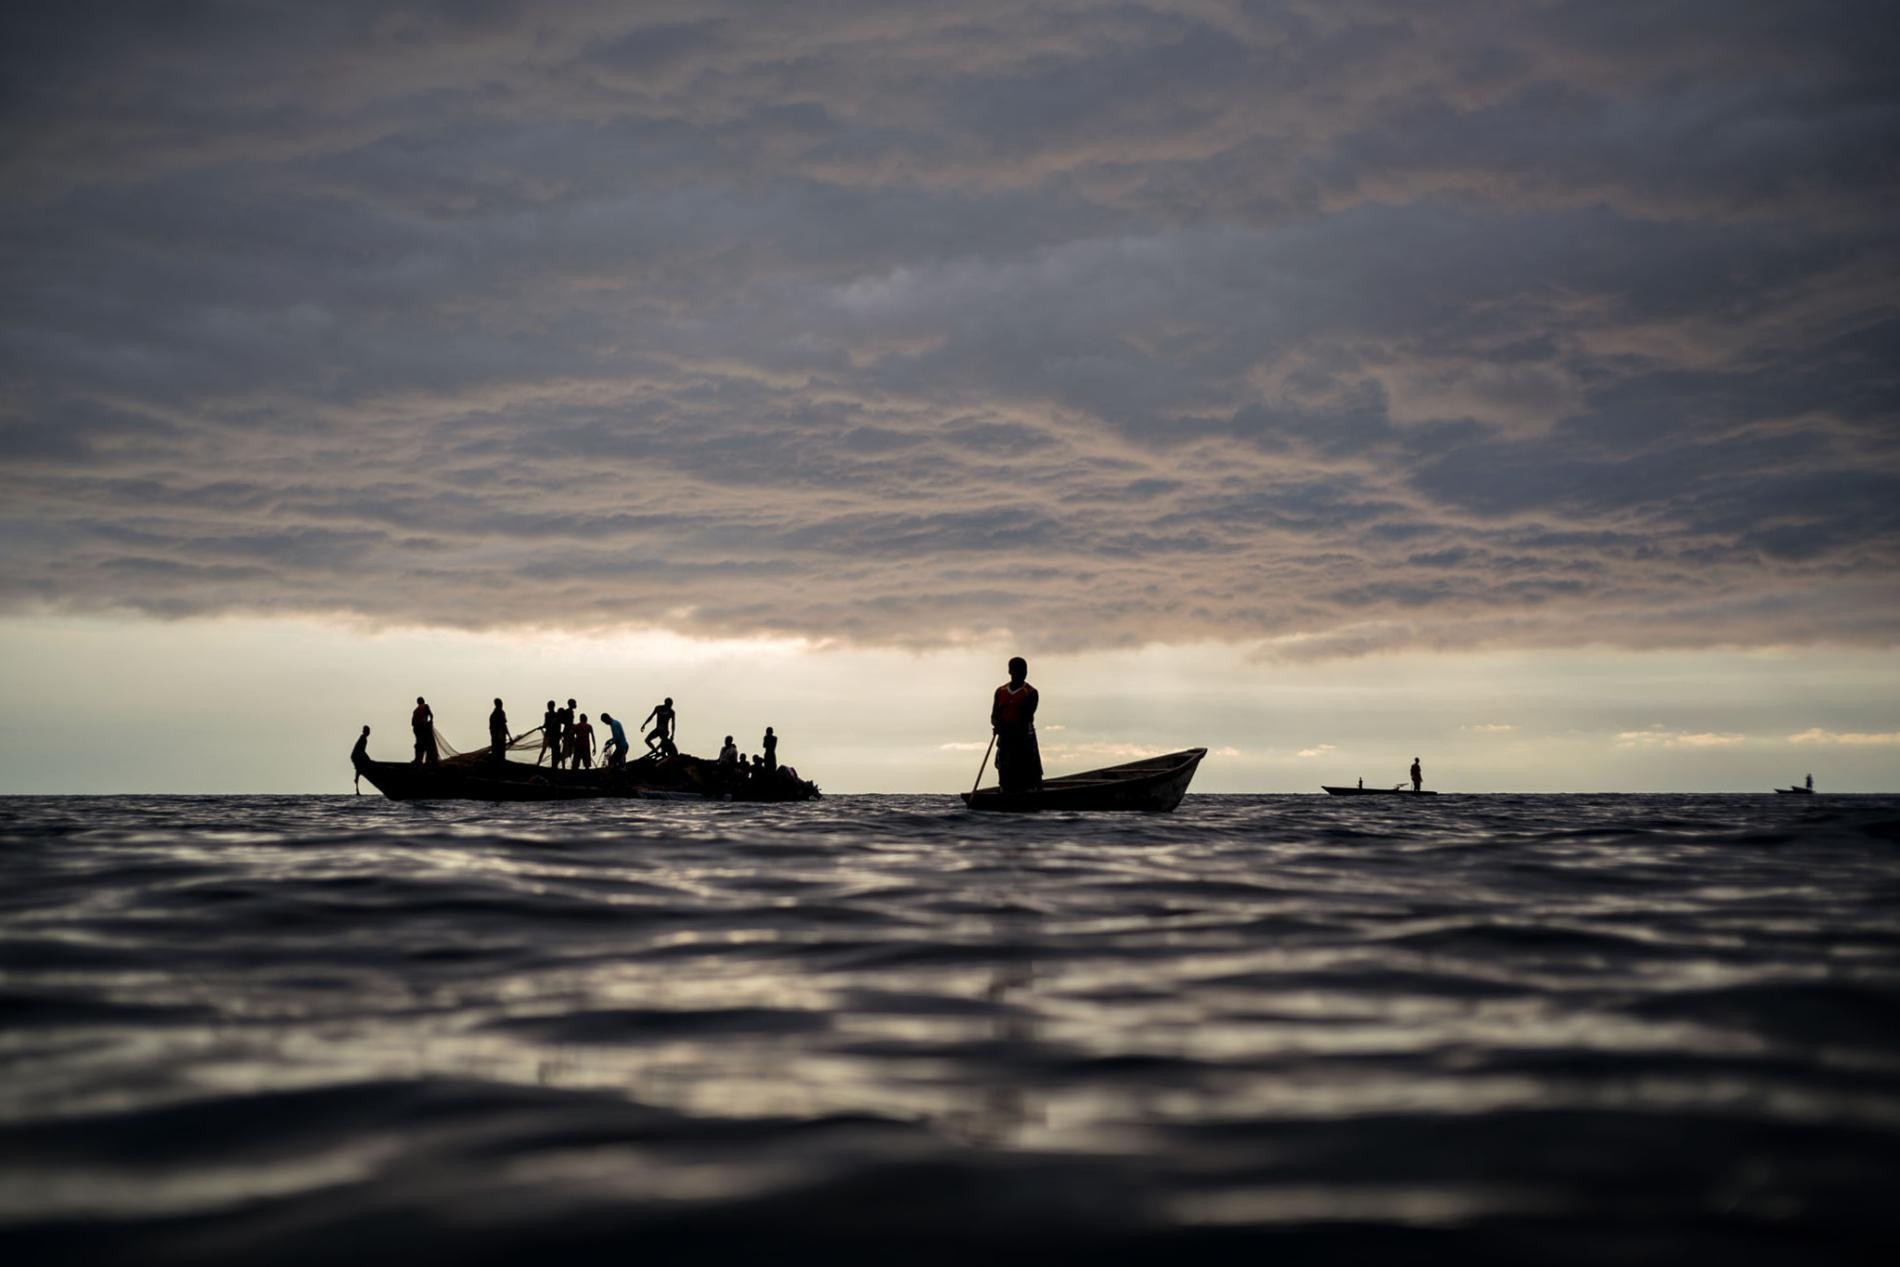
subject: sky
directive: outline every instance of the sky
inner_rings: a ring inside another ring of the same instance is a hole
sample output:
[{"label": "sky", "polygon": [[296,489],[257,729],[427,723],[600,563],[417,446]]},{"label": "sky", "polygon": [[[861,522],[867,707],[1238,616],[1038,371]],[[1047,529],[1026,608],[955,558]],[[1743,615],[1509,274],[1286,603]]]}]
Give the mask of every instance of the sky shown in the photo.
[{"label": "sky", "polygon": [[1900,135],[1900,12],[1884,2],[1279,0],[1158,3],[205,3],[12,6],[0,34],[0,791],[343,791],[357,725],[399,756],[407,702],[422,693],[470,747],[496,693],[523,727],[550,694],[634,716],[673,694],[690,751],[775,723],[789,759],[830,790],[951,791],[973,775],[1004,659],[1030,656],[1053,771],[1196,743],[1211,748],[1197,790],[1312,790],[1320,781],[1397,781],[1417,754],[1432,785],[1470,790],[1752,790],[1814,772],[1823,788],[1900,791]]}]

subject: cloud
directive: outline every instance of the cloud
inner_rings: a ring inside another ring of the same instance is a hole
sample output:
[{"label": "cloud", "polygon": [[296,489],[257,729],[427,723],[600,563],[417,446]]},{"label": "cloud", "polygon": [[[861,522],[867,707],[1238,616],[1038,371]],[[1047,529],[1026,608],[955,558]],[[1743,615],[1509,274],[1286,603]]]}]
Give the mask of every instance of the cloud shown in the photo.
[{"label": "cloud", "polygon": [[1322,743],[1298,750],[1296,755],[1301,758],[1312,758],[1322,756],[1331,752],[1335,751],[1335,745]]},{"label": "cloud", "polygon": [[346,613],[385,623],[625,628],[912,645],[1004,636],[1030,651],[1213,637],[1297,660],[1415,647],[1892,644],[1900,630],[1900,306],[1899,170],[1865,159],[1900,145],[1900,97],[1889,70],[1900,17],[1837,3],[1781,13],[1683,2],[1628,14],[1575,5],[1109,3],[1057,5],[484,5],[472,10],[341,5],[162,22],[135,5],[59,6],[5,19],[0,218],[0,609]]},{"label": "cloud", "polygon": [[1621,732],[1615,737],[1619,747],[1720,748],[1740,746],[1746,742],[1746,736],[1738,733],[1716,732],[1686,732],[1669,730],[1659,725],[1653,725],[1645,729]]},{"label": "cloud", "polygon": [[1789,742],[1800,745],[1819,745],[1865,747],[1900,746],[1900,731],[1890,732],[1840,732],[1817,728],[1811,728],[1788,737]]},{"label": "cloud", "polygon": [[1518,728],[1515,724],[1501,723],[1466,724],[1460,729],[1472,733],[1490,735],[1514,733]]}]

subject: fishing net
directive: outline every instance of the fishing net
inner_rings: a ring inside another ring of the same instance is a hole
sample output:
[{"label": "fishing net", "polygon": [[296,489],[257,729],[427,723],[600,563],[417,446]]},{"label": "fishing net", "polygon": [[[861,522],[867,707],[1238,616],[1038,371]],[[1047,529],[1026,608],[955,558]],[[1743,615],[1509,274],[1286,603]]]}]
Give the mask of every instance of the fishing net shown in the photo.
[{"label": "fishing net", "polygon": [[[464,752],[456,748],[443,737],[439,727],[435,731],[435,740],[441,765],[463,766],[491,761],[493,757],[493,745],[485,745],[481,748]],[[527,733],[514,737],[505,750],[509,754],[526,754],[527,760],[534,761],[542,749],[542,727],[537,727]]]}]

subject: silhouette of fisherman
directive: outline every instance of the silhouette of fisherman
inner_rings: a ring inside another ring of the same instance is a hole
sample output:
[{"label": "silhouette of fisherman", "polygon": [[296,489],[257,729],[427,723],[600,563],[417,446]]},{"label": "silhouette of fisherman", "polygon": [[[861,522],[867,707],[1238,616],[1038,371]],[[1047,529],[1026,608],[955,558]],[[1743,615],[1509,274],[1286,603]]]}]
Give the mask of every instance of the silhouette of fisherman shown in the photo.
[{"label": "silhouette of fisherman", "polygon": [[767,725],[762,740],[763,751],[762,755],[767,773],[775,772],[778,767],[776,752],[778,740],[772,727]]},{"label": "silhouette of fisherman", "polygon": [[616,768],[623,766],[630,746],[626,737],[623,724],[611,714],[603,711],[601,720],[610,728],[610,738],[602,752],[606,765]]},{"label": "silhouette of fisherman", "polygon": [[1001,787],[1006,792],[1032,790],[1040,785],[1043,771],[1033,722],[1039,701],[1038,691],[1026,681],[1027,663],[1022,657],[1013,657],[1008,661],[1009,682],[997,688],[993,700],[991,719],[997,747],[995,762]]},{"label": "silhouette of fisherman", "polygon": [[1814,782],[1812,774],[1810,772],[1806,777],[1805,785],[1807,790],[1812,792],[1814,787]]},{"label": "silhouette of fisherman", "polygon": [[589,723],[587,714],[581,713],[575,723],[569,730],[571,745],[571,769],[578,770],[592,767],[595,745],[593,728]]},{"label": "silhouette of fisherman", "polygon": [[576,701],[570,697],[565,708],[557,711],[556,717],[559,730],[556,762],[554,768],[559,768],[573,756],[573,744],[571,731],[574,725],[577,711]]},{"label": "silhouette of fisherman", "polygon": [[363,725],[361,734],[352,749],[350,756],[354,772],[353,782],[357,795],[360,795],[360,777],[363,767],[370,760],[367,755],[367,744],[371,731],[370,725]]},{"label": "silhouette of fisherman", "polygon": [[418,696],[411,721],[414,738],[414,756],[411,764],[438,764],[438,756],[433,727],[433,713],[423,697]]},{"label": "silhouette of fisherman", "polygon": [[645,743],[650,753],[657,751],[663,758],[677,755],[677,748],[673,738],[676,732],[676,714],[671,697],[666,697],[661,704],[656,705],[641,725],[643,729],[648,722],[655,722],[654,729],[645,735]]},{"label": "silhouette of fisherman", "polygon": [[1415,756],[1409,771],[1414,792],[1422,791],[1422,771],[1419,758]]},{"label": "silhouette of fisherman", "polygon": [[494,707],[488,719],[488,727],[492,761],[497,764],[504,764],[510,740],[507,718],[501,698],[495,698]]},{"label": "silhouette of fisherman", "polygon": [[540,764],[541,757],[551,753],[550,768],[558,768],[560,764],[562,723],[554,699],[547,700],[542,729],[542,748],[537,755],[536,764]]}]

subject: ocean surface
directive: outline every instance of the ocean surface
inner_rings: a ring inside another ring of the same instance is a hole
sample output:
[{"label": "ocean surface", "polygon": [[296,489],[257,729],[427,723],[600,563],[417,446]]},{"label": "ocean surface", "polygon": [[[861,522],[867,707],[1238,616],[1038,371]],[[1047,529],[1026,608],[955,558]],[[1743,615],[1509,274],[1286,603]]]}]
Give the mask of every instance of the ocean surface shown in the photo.
[{"label": "ocean surface", "polygon": [[943,1263],[1194,1262],[1802,1263],[1900,1260],[1900,797],[1446,795],[1434,799],[1192,796],[1171,816],[978,817],[949,797],[839,796],[800,806],[627,803],[509,807],[393,804],[378,797],[0,798],[0,1254],[8,1263],[839,1262]]}]

